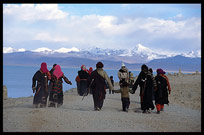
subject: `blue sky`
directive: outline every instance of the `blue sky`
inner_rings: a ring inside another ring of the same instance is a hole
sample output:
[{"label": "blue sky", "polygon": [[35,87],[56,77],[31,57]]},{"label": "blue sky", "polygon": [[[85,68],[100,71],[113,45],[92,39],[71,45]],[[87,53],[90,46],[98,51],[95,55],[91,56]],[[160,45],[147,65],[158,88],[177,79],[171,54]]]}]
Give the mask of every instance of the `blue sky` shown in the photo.
[{"label": "blue sky", "polygon": [[122,49],[132,49],[135,45],[140,44],[153,50],[162,52],[175,53],[181,53],[201,50],[201,4],[124,4],[119,4],[36,4],[3,4],[3,47],[12,47],[17,49],[24,48],[28,50],[36,49],[42,47],[46,47],[52,49],[58,49],[62,47],[68,48],[75,47],[82,49],[96,46],[101,48]]}]

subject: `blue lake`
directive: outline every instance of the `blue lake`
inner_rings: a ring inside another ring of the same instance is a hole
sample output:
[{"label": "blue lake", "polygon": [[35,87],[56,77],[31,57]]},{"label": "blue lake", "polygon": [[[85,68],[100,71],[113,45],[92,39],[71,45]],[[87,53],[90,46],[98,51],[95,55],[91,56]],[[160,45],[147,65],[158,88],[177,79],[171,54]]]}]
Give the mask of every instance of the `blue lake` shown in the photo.
[{"label": "blue lake", "polygon": [[[13,66],[3,65],[3,85],[6,85],[8,92],[8,97],[11,98],[26,97],[34,95],[32,91],[32,78],[36,71],[40,69],[40,65],[39,67],[35,66]],[[62,68],[62,70],[67,78],[72,82],[72,85],[66,84],[64,81],[63,86],[63,91],[66,91],[71,89],[72,88],[76,88],[76,84],[75,79],[78,74],[77,72],[80,70],[80,66],[79,68]],[[103,69],[107,72],[108,76],[113,76],[114,81],[117,82],[119,81],[117,74],[118,70],[115,70]],[[131,71],[134,75],[134,77],[139,74],[140,71]],[[50,68],[52,67],[48,67],[48,70],[52,69]]]}]

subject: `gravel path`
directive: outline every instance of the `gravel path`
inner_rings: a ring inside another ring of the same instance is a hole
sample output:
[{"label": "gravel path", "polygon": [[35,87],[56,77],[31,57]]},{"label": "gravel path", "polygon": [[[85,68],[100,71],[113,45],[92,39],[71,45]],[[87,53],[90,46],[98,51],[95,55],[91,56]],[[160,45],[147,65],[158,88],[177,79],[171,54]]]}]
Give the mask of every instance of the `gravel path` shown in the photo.
[{"label": "gravel path", "polygon": [[164,111],[159,114],[156,114],[156,110],[153,110],[151,114],[142,114],[142,111],[140,110],[139,93],[138,89],[134,95],[130,94],[130,108],[128,113],[122,111],[122,106],[120,98],[120,94],[106,94],[106,98],[103,107],[101,111],[93,111],[93,100],[92,95],[88,95],[82,102],[82,97],[77,95],[76,89],[73,89],[68,92],[64,93],[64,104],[59,108],[33,108],[32,105],[33,97],[22,98],[14,99],[10,98],[3,101],[3,132],[201,132],[201,108],[194,108],[186,105],[182,105],[175,101],[171,102],[173,94],[170,97],[170,106],[165,105]]}]

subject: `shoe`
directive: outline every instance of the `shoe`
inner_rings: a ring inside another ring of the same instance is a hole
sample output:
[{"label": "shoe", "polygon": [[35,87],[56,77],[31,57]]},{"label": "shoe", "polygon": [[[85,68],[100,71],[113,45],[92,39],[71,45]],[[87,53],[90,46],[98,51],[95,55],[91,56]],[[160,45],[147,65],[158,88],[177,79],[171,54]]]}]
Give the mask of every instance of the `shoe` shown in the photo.
[{"label": "shoe", "polygon": [[44,105],[40,103],[39,102],[39,107],[42,108],[44,107]]},{"label": "shoe", "polygon": [[58,109],[61,105],[62,107],[62,104],[57,104]]},{"label": "shoe", "polygon": [[143,113],[147,113],[146,110],[143,110],[142,114]]},{"label": "shoe", "polygon": [[157,111],[157,114],[160,114],[160,111]]},{"label": "shoe", "polygon": [[34,108],[38,108],[38,104],[34,104],[33,106]]},{"label": "shoe", "polygon": [[97,108],[97,111],[100,111],[100,108]]},{"label": "shoe", "polygon": [[128,108],[124,108],[126,109],[123,111],[128,112]]},{"label": "shoe", "polygon": [[54,103],[54,107],[57,108],[58,107],[58,103]]},{"label": "shoe", "polygon": [[151,113],[151,112],[150,108],[148,111],[147,109],[147,113]]}]

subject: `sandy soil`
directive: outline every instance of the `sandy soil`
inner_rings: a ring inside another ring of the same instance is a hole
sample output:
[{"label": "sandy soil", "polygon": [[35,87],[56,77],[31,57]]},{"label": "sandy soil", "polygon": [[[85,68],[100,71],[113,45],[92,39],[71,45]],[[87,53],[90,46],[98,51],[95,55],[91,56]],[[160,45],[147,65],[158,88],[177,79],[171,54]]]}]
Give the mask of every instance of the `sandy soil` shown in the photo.
[{"label": "sandy soil", "polygon": [[[107,92],[105,101],[101,111],[93,111],[93,100],[92,95],[88,95],[82,102],[82,97],[77,95],[76,89],[72,89],[64,93],[64,104],[59,108],[33,108],[32,103],[34,97],[18,98],[10,98],[3,101],[3,132],[201,132],[201,75],[179,75],[181,76],[168,75],[169,80],[172,88],[172,92],[169,98],[170,103],[169,106],[165,105],[164,111],[157,115],[155,109],[149,114],[143,114],[140,109],[139,88],[137,90],[135,94],[130,94],[130,108],[128,113],[122,111],[121,97],[119,93],[111,94]],[[117,82],[115,85],[117,90],[118,87]]]}]

